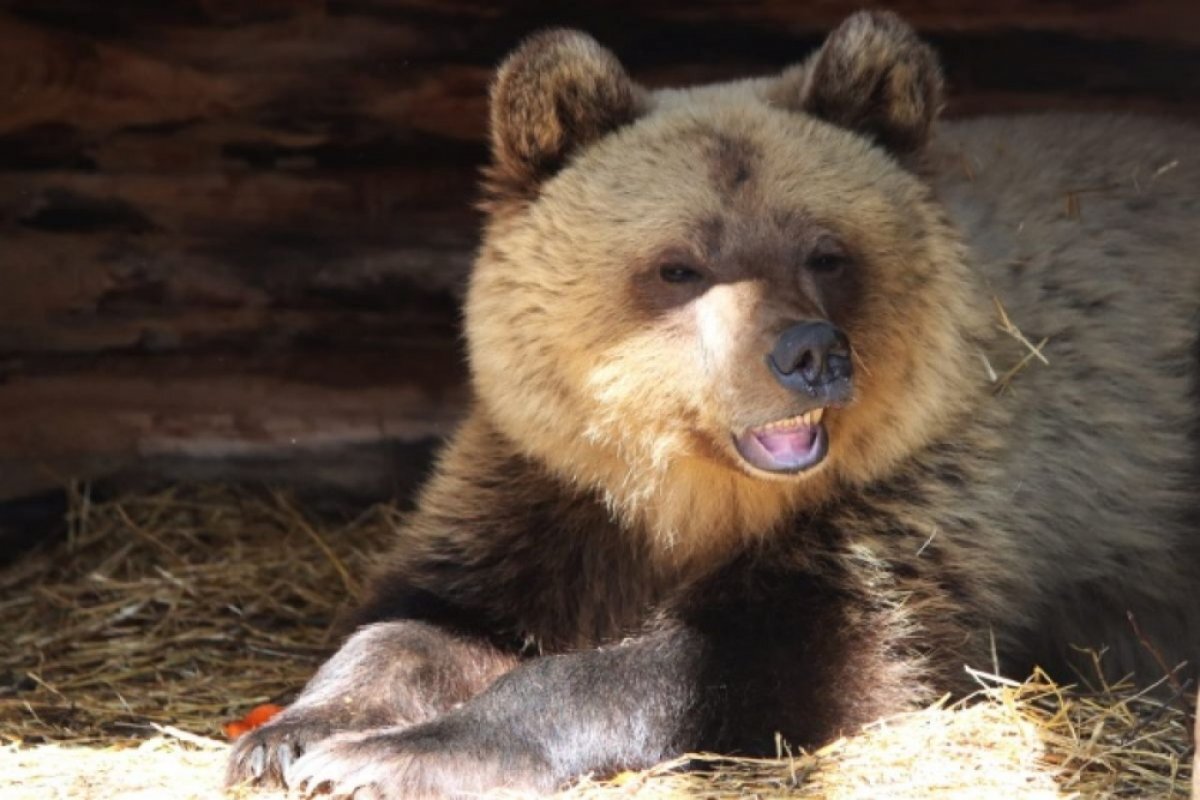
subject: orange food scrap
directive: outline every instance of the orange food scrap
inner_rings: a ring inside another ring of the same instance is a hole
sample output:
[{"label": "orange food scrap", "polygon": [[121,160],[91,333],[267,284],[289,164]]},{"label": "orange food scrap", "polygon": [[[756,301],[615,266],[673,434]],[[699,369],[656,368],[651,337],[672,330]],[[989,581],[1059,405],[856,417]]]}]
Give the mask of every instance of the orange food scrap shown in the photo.
[{"label": "orange food scrap", "polygon": [[227,722],[222,724],[222,729],[226,736],[231,740],[237,739],[251,729],[246,724],[239,720]]},{"label": "orange food scrap", "polygon": [[232,740],[263,725],[279,713],[284,710],[282,706],[268,703],[259,705],[253,708],[241,719],[223,723],[222,729],[227,737]]}]

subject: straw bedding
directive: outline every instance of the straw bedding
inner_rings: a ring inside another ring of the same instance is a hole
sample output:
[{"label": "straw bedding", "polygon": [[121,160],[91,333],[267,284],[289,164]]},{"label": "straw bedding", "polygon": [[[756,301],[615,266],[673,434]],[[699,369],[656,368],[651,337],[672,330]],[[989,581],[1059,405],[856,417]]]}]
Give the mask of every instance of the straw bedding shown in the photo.
[{"label": "straw bedding", "polygon": [[[260,703],[288,700],[336,643],[330,631],[338,615],[360,590],[356,577],[402,516],[394,506],[377,506],[352,519],[314,516],[282,494],[216,487],[181,487],[92,505],[83,491],[73,501],[66,540],[33,551],[0,572],[0,795],[9,800],[40,798],[219,798],[226,744],[219,725]],[[698,796],[702,797],[923,798],[1187,797],[1191,774],[1190,720],[1179,698],[1165,704],[1123,685],[1067,689],[1039,675],[1019,686],[980,675],[981,695],[969,704],[944,704],[883,722],[814,753],[791,753],[782,741],[778,760],[742,760],[697,756],[603,782],[585,780],[567,793],[577,798]]]}]

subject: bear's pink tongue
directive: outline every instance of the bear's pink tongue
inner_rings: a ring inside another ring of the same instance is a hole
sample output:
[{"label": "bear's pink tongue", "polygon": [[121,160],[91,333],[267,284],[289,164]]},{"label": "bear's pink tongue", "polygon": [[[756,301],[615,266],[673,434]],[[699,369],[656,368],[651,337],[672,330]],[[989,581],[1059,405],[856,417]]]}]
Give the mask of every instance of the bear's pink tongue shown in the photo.
[{"label": "bear's pink tongue", "polygon": [[826,454],[824,430],[820,424],[798,424],[793,426],[751,430],[737,437],[736,444],[741,455],[752,465],[763,470],[773,472],[800,472],[820,462]]},{"label": "bear's pink tongue", "polygon": [[817,437],[817,426],[803,426],[795,428],[769,431],[754,433],[755,437],[774,458],[782,462],[792,462],[801,460],[810,453]]}]

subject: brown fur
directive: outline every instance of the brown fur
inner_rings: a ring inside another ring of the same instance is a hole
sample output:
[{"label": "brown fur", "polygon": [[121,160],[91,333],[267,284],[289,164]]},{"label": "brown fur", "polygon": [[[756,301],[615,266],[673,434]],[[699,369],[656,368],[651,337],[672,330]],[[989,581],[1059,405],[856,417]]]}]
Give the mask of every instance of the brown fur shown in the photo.
[{"label": "brown fur", "polygon": [[[967,684],[963,664],[990,668],[993,642],[1003,668],[1018,677],[1040,663],[1067,680],[1073,645],[1108,649],[1107,665],[1149,683],[1162,671],[1128,626],[1127,611],[1172,665],[1200,649],[1198,492],[1200,275],[1195,129],[1156,121],[1059,115],[933,125],[943,88],[935,57],[894,14],[855,14],[809,60],[775,78],[650,93],[632,84],[612,56],[582,34],[558,31],[529,39],[501,68],[493,93],[493,149],[488,220],[465,312],[476,405],[446,450],[374,588],[361,620],[420,618],[467,642],[504,677],[467,703],[410,729],[403,708],[379,734],[331,736],[300,771],[305,785],[441,794],[500,785],[545,790],[582,771],[638,766],[691,747],[767,752],[774,731],[809,745]],[[806,411],[812,402],[774,381],[763,356],[787,326],[816,318],[845,331],[853,350],[853,399],[824,413],[830,451],[822,464],[798,476],[767,475],[746,465],[732,443],[737,432]],[[378,652],[348,655],[333,693],[390,692],[373,663],[412,652],[407,632]],[[1031,341],[1045,339],[1049,366],[1031,363],[1001,392],[993,382],[1027,351],[999,327],[995,297]],[[230,777],[243,778],[255,752],[277,764],[280,737],[269,727],[239,747]],[[839,270],[810,269],[814,257],[832,250],[846,256]],[[697,282],[663,281],[663,265],[691,269]],[[1066,193],[1106,186],[1068,214]],[[445,761],[454,750],[480,754],[478,762]]]}]

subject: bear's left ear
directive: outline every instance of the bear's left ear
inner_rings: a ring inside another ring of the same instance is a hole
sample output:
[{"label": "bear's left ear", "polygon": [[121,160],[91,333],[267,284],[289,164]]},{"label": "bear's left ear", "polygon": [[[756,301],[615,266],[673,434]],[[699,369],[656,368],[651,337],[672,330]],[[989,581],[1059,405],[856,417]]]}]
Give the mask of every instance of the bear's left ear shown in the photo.
[{"label": "bear's left ear", "polygon": [[846,19],[806,63],[785,72],[768,96],[778,105],[805,112],[839,126],[865,134],[898,156],[912,155],[923,149],[929,138],[932,125],[942,105],[943,79],[937,56],[900,17],[890,12],[859,12]]},{"label": "bear's left ear", "polygon": [[640,116],[646,101],[644,91],[629,78],[615,56],[583,32],[553,28],[536,34],[522,43],[501,65],[492,86],[490,115],[492,159],[487,178],[494,195],[532,197],[540,183],[560,169],[572,153]]}]

